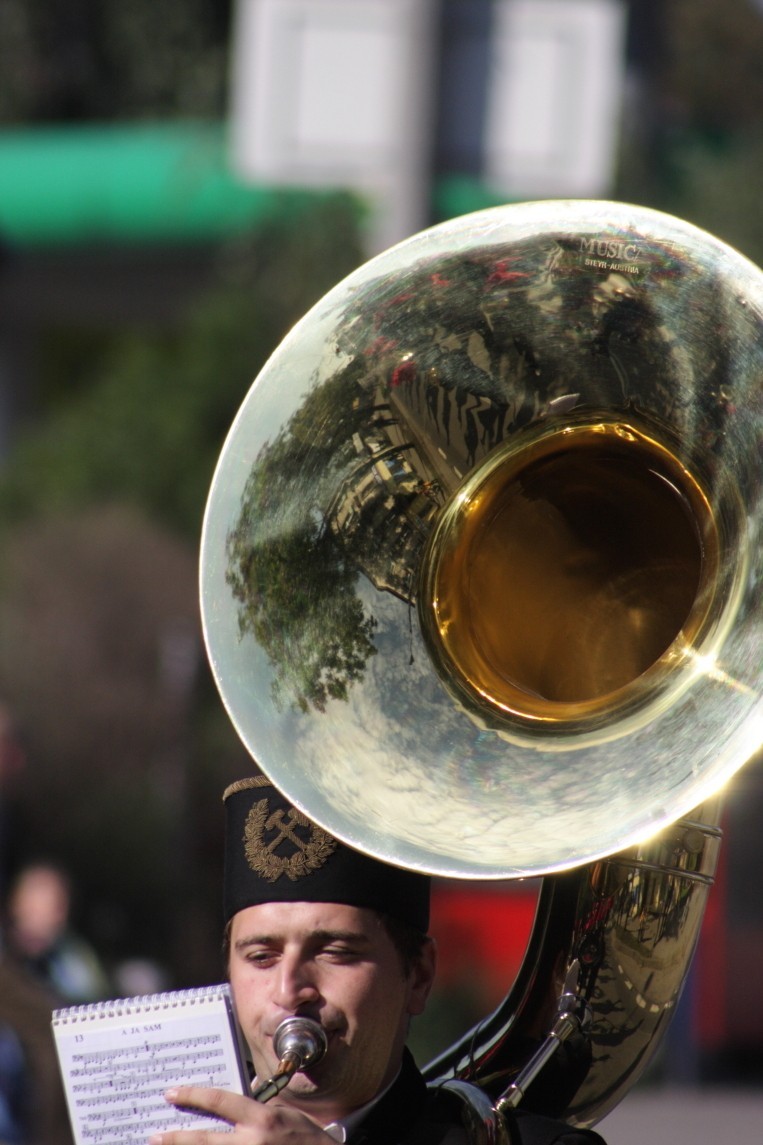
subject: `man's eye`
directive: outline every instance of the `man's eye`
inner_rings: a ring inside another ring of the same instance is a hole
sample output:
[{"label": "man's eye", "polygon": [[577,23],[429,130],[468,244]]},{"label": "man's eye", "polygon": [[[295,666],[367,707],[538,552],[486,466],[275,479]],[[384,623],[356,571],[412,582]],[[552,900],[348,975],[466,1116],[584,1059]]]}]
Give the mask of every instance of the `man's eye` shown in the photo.
[{"label": "man's eye", "polygon": [[333,960],[347,962],[359,960],[360,955],[358,951],[350,947],[333,945],[324,948],[324,955]]},{"label": "man's eye", "polygon": [[277,956],[276,952],[269,950],[250,950],[246,955],[246,960],[251,964],[259,966],[265,966],[270,965],[276,960]]}]

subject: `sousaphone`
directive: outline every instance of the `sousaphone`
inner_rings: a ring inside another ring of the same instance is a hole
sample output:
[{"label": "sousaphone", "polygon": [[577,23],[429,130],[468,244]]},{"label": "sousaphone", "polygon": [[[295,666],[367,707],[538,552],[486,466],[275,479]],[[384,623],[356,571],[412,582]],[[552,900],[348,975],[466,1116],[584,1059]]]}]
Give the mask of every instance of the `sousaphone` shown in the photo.
[{"label": "sousaphone", "polygon": [[550,201],[487,210],[434,227],[371,260],[332,290],[289,334],[252,385],[230,432],[211,488],[202,541],[201,598],[209,657],[230,717],[257,763],[302,811],[350,845],[395,864],[445,877],[476,880],[546,876],[526,962],[506,1003],[431,1067],[428,1075],[459,1093],[473,1082],[491,1110],[524,1102],[582,1125],[591,1125],[615,1104],[648,1063],[673,1013],[694,949],[718,848],[717,816],[708,802],[761,745],[761,434],[763,406],[763,275],[744,257],[701,230],[664,214],[617,203]]}]

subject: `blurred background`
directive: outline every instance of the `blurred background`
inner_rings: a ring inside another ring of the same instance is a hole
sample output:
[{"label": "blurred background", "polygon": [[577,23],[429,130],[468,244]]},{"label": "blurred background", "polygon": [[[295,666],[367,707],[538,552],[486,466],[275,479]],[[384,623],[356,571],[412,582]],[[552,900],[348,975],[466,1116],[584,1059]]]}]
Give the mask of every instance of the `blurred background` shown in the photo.
[{"label": "blurred background", "polygon": [[[0,1059],[11,1063],[19,1006],[29,1042],[45,1040],[50,997],[80,1001],[220,980],[221,791],[251,767],[210,682],[199,627],[196,556],[205,498],[224,436],[258,369],[297,317],[368,255],[432,222],[501,202],[554,197],[611,198],[656,207],[697,223],[763,263],[763,4],[758,0],[163,0],[0,0],[0,894],[4,903],[0,976]],[[723,862],[677,1023],[681,1049],[665,1049],[645,1084],[763,1083],[763,994],[754,984],[763,949],[763,904],[751,881],[762,860],[763,777],[754,763],[738,778],[725,805]],[[533,915],[537,886],[437,887],[434,930],[444,939],[440,993],[417,1035],[419,1057],[431,1056],[502,998],[521,959]],[[36,1139],[58,1140],[54,1117]]]}]

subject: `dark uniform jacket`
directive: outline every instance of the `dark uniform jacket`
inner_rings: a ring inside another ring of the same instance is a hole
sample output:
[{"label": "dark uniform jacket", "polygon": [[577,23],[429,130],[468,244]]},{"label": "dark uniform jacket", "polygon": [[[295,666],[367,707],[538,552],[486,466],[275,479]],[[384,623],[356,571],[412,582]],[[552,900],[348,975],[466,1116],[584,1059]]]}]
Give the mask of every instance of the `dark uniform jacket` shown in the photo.
[{"label": "dark uniform jacket", "polygon": [[[401,1072],[396,1081],[349,1138],[348,1145],[455,1145],[459,1141],[464,1145],[467,1141],[460,1117],[460,1101],[427,1086],[407,1050]],[[510,1145],[604,1145],[603,1139],[593,1131],[574,1128],[562,1122],[532,1113],[516,1110],[508,1119]]]}]

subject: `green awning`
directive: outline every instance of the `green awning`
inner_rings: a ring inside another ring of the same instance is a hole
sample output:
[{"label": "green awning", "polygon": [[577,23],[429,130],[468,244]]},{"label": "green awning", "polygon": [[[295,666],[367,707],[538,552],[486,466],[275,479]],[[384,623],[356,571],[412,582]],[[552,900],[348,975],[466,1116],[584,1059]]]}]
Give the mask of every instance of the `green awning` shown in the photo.
[{"label": "green awning", "polygon": [[[191,123],[176,122],[15,128],[0,129],[0,239],[23,245],[211,241],[245,231],[274,214],[291,214],[334,192],[252,185],[239,180],[230,169],[226,126],[222,123]],[[467,176],[441,178],[433,189],[432,211],[435,220],[452,217],[506,200]]]},{"label": "green awning", "polygon": [[211,240],[244,231],[272,213],[292,212],[315,200],[315,192],[248,185],[238,180],[229,169],[226,130],[223,124],[167,123],[12,129],[0,130],[0,237],[13,243],[39,245],[108,242],[165,242]]}]

